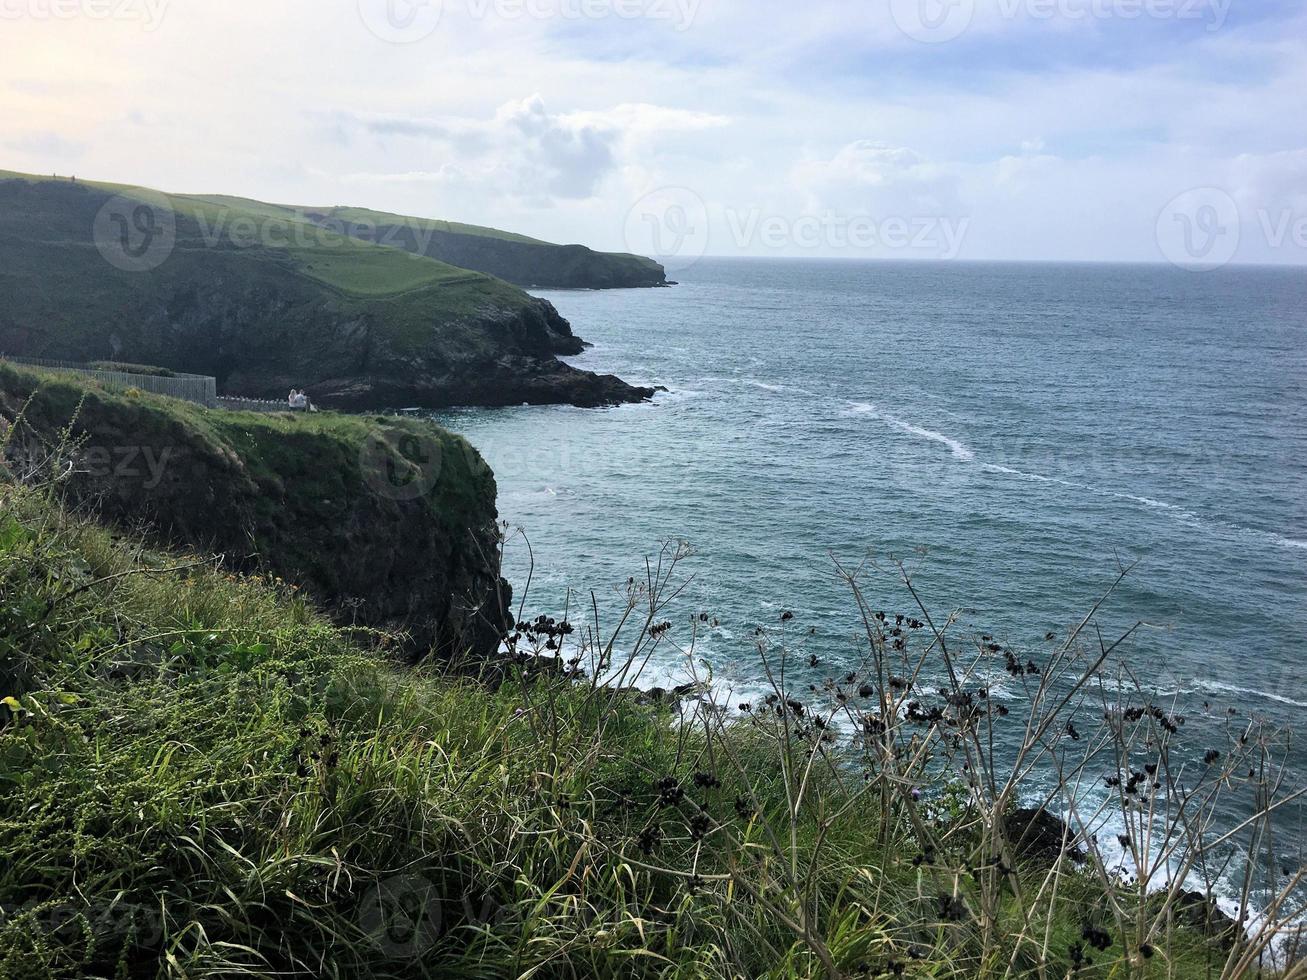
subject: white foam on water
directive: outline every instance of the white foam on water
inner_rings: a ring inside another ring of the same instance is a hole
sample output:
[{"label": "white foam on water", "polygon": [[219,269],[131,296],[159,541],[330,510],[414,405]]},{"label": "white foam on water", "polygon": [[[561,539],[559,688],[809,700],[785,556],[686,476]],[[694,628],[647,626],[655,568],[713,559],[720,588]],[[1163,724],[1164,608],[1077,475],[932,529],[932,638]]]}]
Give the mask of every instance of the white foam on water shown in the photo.
[{"label": "white foam on water", "polygon": [[996,464],[987,463],[982,465],[984,469],[988,471],[1001,473],[1040,482],[1053,483],[1060,482],[1053,478],[1027,472]]},{"label": "white foam on water", "polygon": [[872,403],[852,402],[850,408],[852,414],[871,414],[895,429],[928,441],[935,442],[948,447],[954,458],[966,462],[974,461],[975,455],[973,450],[958,440],[937,431],[917,426],[885,413]]},{"label": "white foam on water", "polygon": [[1293,707],[1307,708],[1307,702],[1293,699],[1288,697],[1257,689],[1243,687],[1212,680],[1206,680],[1198,682],[1198,690],[1205,693],[1223,693],[1243,695],[1256,697]]},{"label": "white foam on water", "polygon": [[[1281,547],[1307,549],[1307,540],[1290,538],[1277,533],[1260,530],[1229,522],[1208,520],[1180,506],[1152,497],[1099,487],[1091,484],[1038,474],[994,463],[986,462],[980,464],[984,470],[1037,482],[1053,484],[1090,493],[1099,496],[1124,500],[1154,510],[1162,511],[1184,524],[1209,531],[1223,530],[1238,535],[1252,538]],[[976,462],[976,454],[971,448],[958,440],[939,432],[912,424],[882,411],[876,404],[868,402],[848,402],[847,415],[871,415],[892,427],[913,436],[947,446],[955,459],[964,462]]]}]

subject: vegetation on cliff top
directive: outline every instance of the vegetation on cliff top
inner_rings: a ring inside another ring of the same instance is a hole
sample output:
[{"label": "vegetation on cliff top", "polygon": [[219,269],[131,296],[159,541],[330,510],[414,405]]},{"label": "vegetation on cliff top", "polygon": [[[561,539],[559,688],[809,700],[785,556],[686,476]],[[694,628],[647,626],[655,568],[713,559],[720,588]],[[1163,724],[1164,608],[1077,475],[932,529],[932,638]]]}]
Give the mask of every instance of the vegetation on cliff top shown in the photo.
[{"label": "vegetation on cliff top", "polygon": [[645,287],[667,285],[664,268],[652,259],[627,253],[598,252],[581,245],[559,245],[493,228],[352,207],[313,207],[281,205],[222,195],[203,196],[191,195],[184,197],[193,206],[213,206],[256,214],[268,219],[310,223],[366,242],[375,242],[462,268],[482,272],[525,287],[596,288]]},{"label": "vegetation on cliff top", "polygon": [[527,400],[601,404],[647,397],[648,392],[569,368],[554,357],[584,348],[552,306],[501,280],[311,223],[288,209],[235,200],[159,194],[145,189],[0,172],[0,286],[7,300],[0,314],[0,352],[79,360],[125,360],[215,376],[226,393],[281,398],[290,387],[308,388],[319,401],[377,408],[412,405],[503,404]]},{"label": "vegetation on cliff top", "polygon": [[581,245],[556,245],[492,229],[355,208],[301,209],[295,210],[321,226],[351,228],[355,234],[440,261],[490,274],[524,287],[597,289],[650,287],[668,285],[664,268],[652,259],[631,254],[597,252]]},{"label": "vegetation on cliff top", "polygon": [[[697,624],[666,621],[680,553],[671,553],[630,584],[624,625],[524,622],[511,640],[524,656],[516,677],[494,689],[429,670],[400,672],[318,617],[299,594],[268,580],[231,577],[203,555],[160,554],[65,514],[46,490],[0,484],[0,909],[0,977],[292,975],[305,976],[1231,977],[1258,975],[1266,939],[1247,939],[1191,903],[1155,900],[1059,831],[1032,847],[1030,823],[1010,819],[987,791],[998,760],[978,755],[983,785],[967,790],[951,743],[983,747],[989,726],[1061,717],[1047,705],[1001,719],[978,702],[909,692],[892,672],[900,628],[915,655],[940,656],[940,628],[868,614],[868,635],[881,663],[826,697],[780,693],[731,718],[708,699],[673,708],[540,665],[526,654],[593,636],[578,648],[584,662],[628,680],[658,648],[692,651]],[[763,664],[783,665],[784,622],[765,631]],[[1136,723],[1165,761],[1166,730],[1144,713]],[[910,697],[917,706],[887,725],[883,706]],[[1233,780],[1246,758],[1236,744],[1219,778]],[[864,737],[841,750],[840,720],[846,716]],[[1022,682],[1038,703],[1043,677]]]},{"label": "vegetation on cliff top", "polygon": [[6,428],[9,465],[28,481],[57,476],[62,499],[124,529],[148,528],[156,541],[223,553],[227,569],[268,571],[298,584],[348,622],[406,630],[413,634],[406,648],[416,658],[435,648],[444,656],[493,654],[502,623],[493,472],[465,440],[423,419],[319,413],[253,413],[216,411],[170,398],[112,391],[81,378],[0,365],[0,427]]}]

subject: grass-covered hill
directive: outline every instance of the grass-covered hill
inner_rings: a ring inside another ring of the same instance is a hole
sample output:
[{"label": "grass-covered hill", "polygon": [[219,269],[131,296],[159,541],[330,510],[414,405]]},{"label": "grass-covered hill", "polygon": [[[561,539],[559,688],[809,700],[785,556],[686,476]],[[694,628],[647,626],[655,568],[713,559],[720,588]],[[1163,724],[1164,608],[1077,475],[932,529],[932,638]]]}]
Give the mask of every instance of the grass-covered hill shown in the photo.
[{"label": "grass-covered hill", "polygon": [[[948,779],[888,781],[873,752],[840,760],[825,708],[769,699],[739,721],[702,707],[679,713],[635,696],[547,672],[490,687],[434,671],[397,670],[318,616],[300,595],[266,578],[234,578],[198,554],[155,552],[60,510],[47,490],[0,482],[0,978],[259,977],[1041,978],[1302,977],[1258,965],[1261,948],[1204,924],[1202,906],[1145,897],[1092,861],[1062,857],[1059,833],[1033,848],[1022,820],[989,820]],[[631,655],[637,659],[693,629],[662,622],[662,577],[631,584]],[[940,718],[916,722],[896,771],[954,734]],[[520,635],[525,647],[567,634],[567,624],[543,621]],[[851,691],[868,714],[890,688]]]},{"label": "grass-covered hill", "polygon": [[384,244],[461,268],[482,272],[523,287],[599,289],[669,286],[663,267],[652,259],[631,254],[598,252],[582,245],[559,245],[493,228],[352,207],[315,207],[276,205],[233,197],[211,196],[194,200],[293,217],[365,241]]},{"label": "grass-covered hill", "polygon": [[133,392],[115,393],[79,378],[14,369],[0,362],[0,465],[24,480],[52,480],[61,500],[122,530],[144,529],[155,544],[187,547],[222,555],[226,570],[267,572],[295,584],[342,622],[405,631],[408,656],[492,658],[503,632],[507,592],[500,580],[494,478],[489,468],[467,442],[423,420],[316,413],[257,414],[208,410],[183,401]]},{"label": "grass-covered hill", "polygon": [[580,353],[584,346],[552,306],[499,279],[318,226],[288,209],[229,199],[163,195],[145,189],[0,172],[0,351],[37,357],[135,362],[217,376],[222,393],[281,398],[292,387],[307,389],[319,403],[351,408],[534,403],[606,404],[643,399],[653,392],[566,366],[555,355]]},{"label": "grass-covered hill", "polygon": [[477,226],[419,218],[355,208],[300,209],[305,216],[323,226],[362,229],[374,240],[464,268],[487,273],[524,287],[596,289],[669,286],[664,268],[652,259],[625,253],[600,253],[581,245],[558,245]]}]

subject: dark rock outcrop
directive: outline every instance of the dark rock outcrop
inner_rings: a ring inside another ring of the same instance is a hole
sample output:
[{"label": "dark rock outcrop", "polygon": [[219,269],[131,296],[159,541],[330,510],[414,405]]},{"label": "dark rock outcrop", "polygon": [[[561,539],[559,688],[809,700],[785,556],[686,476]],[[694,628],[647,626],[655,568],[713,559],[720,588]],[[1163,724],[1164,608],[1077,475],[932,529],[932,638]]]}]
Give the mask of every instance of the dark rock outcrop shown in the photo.
[{"label": "dark rock outcrop", "polygon": [[1017,809],[1008,814],[1003,823],[1004,834],[1019,857],[1052,864],[1065,855],[1078,864],[1086,859],[1083,847],[1077,844],[1077,836],[1063,820],[1041,808],[1026,807]]},{"label": "dark rock outcrop", "polygon": [[[494,657],[505,628],[511,593],[500,575],[493,473],[468,443],[432,424],[418,420],[321,415],[251,415],[213,411],[152,396],[128,397],[0,365],[0,416],[17,427],[10,441],[8,469],[17,476],[36,470],[64,476],[57,484],[69,504],[125,529],[142,531],[161,544],[220,554],[231,570],[268,572],[299,586],[343,623],[408,632],[405,655],[414,659],[433,653],[445,659]],[[60,430],[75,419],[72,444],[60,450]]]},{"label": "dark rock outcrop", "polygon": [[1239,933],[1239,926],[1235,919],[1221,909],[1214,898],[1198,890],[1187,890],[1179,893],[1171,903],[1171,912],[1178,923],[1220,943],[1223,948],[1230,949]]},{"label": "dark rock outcrop", "polygon": [[307,224],[284,246],[230,237],[238,217],[256,227],[261,212],[243,212],[184,197],[173,197],[164,223],[175,227],[175,239],[156,266],[123,270],[105,257],[122,259],[116,240],[105,241],[101,209],[118,207],[109,189],[89,184],[32,179],[0,179],[0,350],[12,355],[80,361],[127,361],[217,377],[220,394],[283,399],[291,388],[306,389],[319,404],[359,409],[567,403],[589,407],[645,400],[654,392],[568,366],[557,357],[581,353],[586,347],[552,305],[498,279],[329,233]]}]

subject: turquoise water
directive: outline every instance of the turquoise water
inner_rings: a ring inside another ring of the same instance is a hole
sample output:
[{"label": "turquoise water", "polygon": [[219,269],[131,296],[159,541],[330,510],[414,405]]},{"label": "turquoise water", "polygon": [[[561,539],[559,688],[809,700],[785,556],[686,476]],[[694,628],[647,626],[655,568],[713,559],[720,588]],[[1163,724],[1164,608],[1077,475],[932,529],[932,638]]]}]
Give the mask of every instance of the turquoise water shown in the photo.
[{"label": "turquoise water", "polygon": [[[908,609],[892,573],[893,558],[908,559],[922,595],[937,613],[965,607],[968,624],[1035,651],[1047,631],[1063,632],[1112,584],[1120,563],[1139,562],[1101,617],[1107,626],[1149,622],[1127,653],[1166,694],[1231,702],[1287,723],[1307,705],[1307,277],[1302,271],[1243,268],[1200,275],[1154,266],[919,264],[704,260],[675,289],[544,293],[595,347],[574,364],[671,389],[651,405],[595,411],[558,407],[460,411],[439,415],[441,423],[469,436],[498,473],[501,517],[527,531],[535,557],[530,609],[556,612],[568,587],[606,600],[669,537],[693,544],[684,612],[708,611],[722,623],[700,648],[722,680],[746,690],[761,677],[751,630],[792,609],[824,676],[851,652],[852,608],[829,556],[855,563],[869,555],[891,571],[868,578],[870,594],[888,609]],[[528,566],[521,543],[508,550],[508,575],[521,590]]]}]

